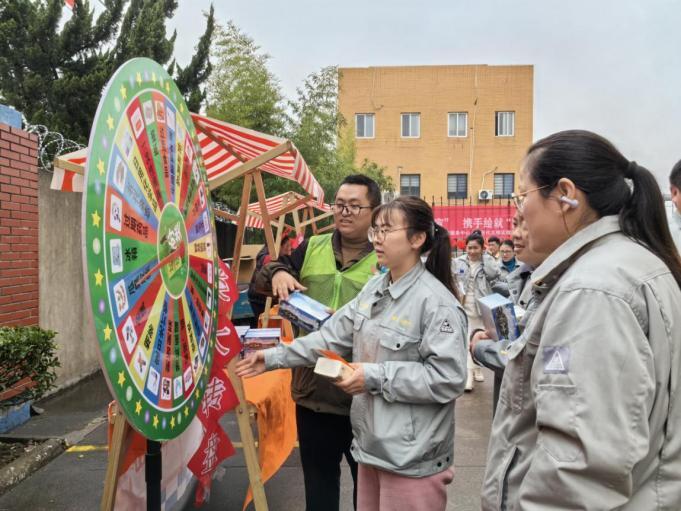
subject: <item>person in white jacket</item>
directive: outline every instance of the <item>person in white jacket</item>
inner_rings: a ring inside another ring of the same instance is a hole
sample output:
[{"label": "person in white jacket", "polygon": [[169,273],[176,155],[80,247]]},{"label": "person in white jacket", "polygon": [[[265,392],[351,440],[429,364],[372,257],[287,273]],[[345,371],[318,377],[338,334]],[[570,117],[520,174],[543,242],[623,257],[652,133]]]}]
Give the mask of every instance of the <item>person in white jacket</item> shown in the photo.
[{"label": "person in white jacket", "polygon": [[[500,277],[498,262],[490,255],[484,251],[484,239],[479,231],[475,231],[466,238],[466,253],[452,261],[452,271],[455,275],[461,290],[464,308],[468,318],[468,340],[473,331],[484,327],[479,306],[477,300],[494,292],[493,287]],[[471,391],[475,381],[484,382],[484,377],[481,366],[475,364],[469,352],[468,357],[468,375],[466,383],[466,391]]]}]

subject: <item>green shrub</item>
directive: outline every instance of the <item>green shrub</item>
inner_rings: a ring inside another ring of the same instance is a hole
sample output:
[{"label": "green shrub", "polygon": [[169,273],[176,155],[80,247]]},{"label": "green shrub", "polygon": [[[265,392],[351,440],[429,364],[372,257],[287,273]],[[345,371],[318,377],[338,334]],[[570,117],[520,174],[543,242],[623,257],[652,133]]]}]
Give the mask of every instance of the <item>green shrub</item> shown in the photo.
[{"label": "green shrub", "polygon": [[52,388],[56,377],[55,368],[60,365],[56,352],[57,346],[53,340],[57,332],[42,329],[38,327],[0,327],[0,392],[9,389],[16,383],[26,377],[30,377],[38,385],[7,401],[1,402],[0,406],[12,405],[39,398]]}]

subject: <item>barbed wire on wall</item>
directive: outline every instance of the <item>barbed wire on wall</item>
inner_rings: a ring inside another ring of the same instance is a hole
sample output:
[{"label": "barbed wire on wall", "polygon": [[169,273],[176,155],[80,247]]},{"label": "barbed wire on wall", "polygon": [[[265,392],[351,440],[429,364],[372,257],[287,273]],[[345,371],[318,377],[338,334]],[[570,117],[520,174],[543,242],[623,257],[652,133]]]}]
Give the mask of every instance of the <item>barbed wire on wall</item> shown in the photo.
[{"label": "barbed wire on wall", "polygon": [[77,142],[64,137],[61,133],[50,131],[45,125],[34,125],[29,123],[23,115],[22,120],[25,131],[38,135],[38,158],[39,168],[48,172],[53,172],[53,161],[55,157],[75,151],[84,148],[85,146]]}]

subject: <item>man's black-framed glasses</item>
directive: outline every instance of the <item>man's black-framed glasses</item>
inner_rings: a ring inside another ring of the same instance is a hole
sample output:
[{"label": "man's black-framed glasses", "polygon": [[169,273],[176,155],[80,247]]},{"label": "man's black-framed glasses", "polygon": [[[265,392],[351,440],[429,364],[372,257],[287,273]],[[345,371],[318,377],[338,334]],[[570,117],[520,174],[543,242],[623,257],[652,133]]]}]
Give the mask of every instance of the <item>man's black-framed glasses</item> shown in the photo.
[{"label": "man's black-framed glasses", "polygon": [[359,215],[362,209],[370,209],[368,210],[374,209],[370,206],[362,206],[355,204],[334,203],[332,206],[333,212],[337,214],[344,214],[345,210],[350,214],[355,216]]}]

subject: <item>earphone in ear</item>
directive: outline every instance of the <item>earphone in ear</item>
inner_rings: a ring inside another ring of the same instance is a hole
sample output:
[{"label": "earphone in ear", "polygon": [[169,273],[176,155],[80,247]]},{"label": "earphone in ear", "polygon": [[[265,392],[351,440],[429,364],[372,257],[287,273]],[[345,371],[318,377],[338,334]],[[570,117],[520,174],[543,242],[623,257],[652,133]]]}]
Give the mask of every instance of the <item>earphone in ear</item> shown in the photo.
[{"label": "earphone in ear", "polygon": [[563,202],[567,204],[572,208],[577,208],[579,205],[579,201],[576,199],[570,199],[564,195],[559,198],[559,201]]}]

